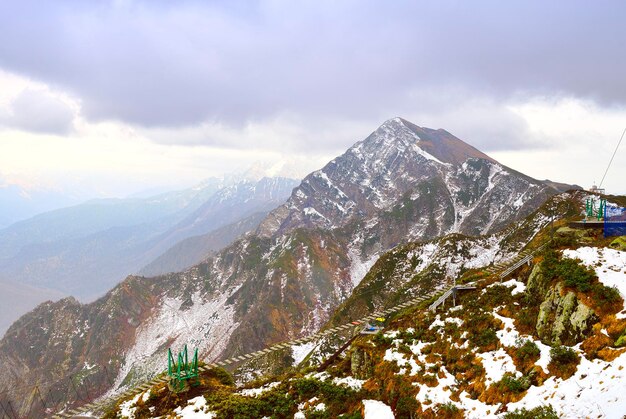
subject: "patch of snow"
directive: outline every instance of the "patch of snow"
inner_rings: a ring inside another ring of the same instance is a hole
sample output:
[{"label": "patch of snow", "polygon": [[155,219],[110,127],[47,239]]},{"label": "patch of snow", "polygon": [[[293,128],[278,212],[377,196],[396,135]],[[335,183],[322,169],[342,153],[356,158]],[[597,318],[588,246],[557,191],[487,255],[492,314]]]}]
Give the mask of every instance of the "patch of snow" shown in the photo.
[{"label": "patch of snow", "polygon": [[542,343],[541,341],[534,341],[540,350],[540,359],[534,364],[541,367],[545,373],[548,373],[548,365],[551,359],[550,353],[551,347]]},{"label": "patch of snow", "polygon": [[490,164],[490,171],[488,181],[488,185],[486,189],[483,194],[489,191],[494,188],[495,184],[494,180],[499,174],[503,172],[503,168],[500,165],[496,164]]},{"label": "patch of snow", "polygon": [[301,363],[304,359],[316,346],[316,342],[309,342],[298,345],[294,345],[291,347],[292,351],[292,357],[294,361],[293,365],[295,366]]},{"label": "patch of snow", "polygon": [[485,384],[488,385],[500,381],[505,373],[509,372],[521,377],[521,373],[516,368],[511,357],[502,349],[497,349],[499,350],[477,354],[477,357],[481,359],[484,368],[486,372],[486,377]]},{"label": "patch of snow", "polygon": [[397,365],[401,367],[409,366],[411,370],[407,372],[406,368],[402,368],[398,374],[407,374],[412,376],[417,374],[422,371],[422,368],[417,364],[415,360],[411,357],[407,359],[404,354],[396,351],[392,347],[386,350],[383,360],[390,362],[396,362]]},{"label": "patch of snow", "polygon": [[435,320],[433,321],[429,327],[429,330],[435,329],[436,328],[443,327],[445,324],[443,320],[442,321],[439,314],[437,314]]},{"label": "patch of snow", "polygon": [[324,216],[315,209],[312,207],[305,207],[303,210],[304,214],[308,216],[311,216],[323,219],[324,220],[328,223],[330,224],[330,220],[328,220],[328,218]]},{"label": "patch of snow", "polygon": [[209,301],[204,301],[199,293],[193,294],[191,298],[193,305],[185,311],[180,309],[184,302],[183,298],[164,298],[160,306],[155,312],[151,318],[143,322],[136,331],[135,344],[125,353],[125,359],[112,388],[106,395],[107,397],[123,390],[122,382],[133,368],[139,378],[148,377],[161,371],[163,363],[167,356],[167,348],[171,347],[174,352],[181,350],[186,343],[192,352],[196,346],[204,360],[218,354],[225,348],[229,337],[239,324],[234,319],[234,306],[226,303],[229,296],[239,288],[233,287]]},{"label": "patch of snow", "polygon": [[433,403],[436,404],[441,404],[449,402],[451,397],[453,388],[456,386],[456,379],[447,371],[445,367],[441,367],[439,371],[444,374],[444,377],[438,379],[438,384],[434,387],[430,387],[427,385],[420,385],[420,389],[416,397],[419,402],[423,404]]},{"label": "patch of snow", "polygon": [[333,383],[337,385],[342,385],[351,388],[355,390],[360,390],[365,382],[367,381],[365,380],[361,380],[348,376],[347,377],[341,378],[335,378],[333,379]]},{"label": "patch of snow", "polygon": [[501,316],[495,310],[491,313],[494,317],[503,322],[504,326],[502,330],[497,330],[496,334],[502,344],[509,347],[515,346],[520,336],[515,327],[513,319],[507,317]]},{"label": "patch of snow", "polygon": [[626,410],[626,397],[624,397],[626,378],[626,354],[623,354],[610,363],[598,359],[589,362],[585,357],[581,357],[581,362],[575,374],[567,380],[551,377],[540,387],[531,387],[527,392],[524,398],[518,402],[509,404],[509,410],[520,408],[530,409],[546,403],[550,403],[562,417],[621,418]]},{"label": "patch of snow", "polygon": [[358,285],[378,259],[378,254],[373,254],[366,261],[361,260],[358,250],[351,246],[348,250],[348,256],[351,261],[350,271],[350,275],[351,281],[354,287]]},{"label": "patch of snow", "polygon": [[491,315],[503,322],[504,326],[502,330],[497,331],[496,334],[503,346],[513,347],[517,346],[518,342],[523,340],[527,340],[535,343],[540,350],[540,359],[534,364],[539,366],[547,373],[549,372],[547,367],[550,360],[550,351],[551,347],[542,343],[541,341],[535,340],[532,336],[526,335],[520,335],[517,331],[514,324],[514,320],[510,318],[502,316],[497,313],[495,308]]},{"label": "patch of snow", "polygon": [[136,404],[142,394],[138,394],[130,400],[121,403],[119,413],[122,418],[135,419],[135,413],[137,408]]},{"label": "patch of snow", "polygon": [[215,414],[207,410],[208,409],[207,405],[206,400],[203,396],[199,396],[188,400],[188,405],[184,408],[178,407],[173,411],[182,419],[210,419],[215,418]]},{"label": "patch of snow", "polygon": [[363,400],[362,402],[364,406],[364,419],[395,419],[395,417],[392,410],[389,406],[382,402],[377,400]]},{"label": "patch of snow", "polygon": [[563,256],[574,259],[579,259],[587,266],[593,269],[601,282],[606,286],[618,288],[617,289],[624,300],[624,309],[615,316],[619,319],[626,318],[626,252],[608,248],[583,247],[573,250],[567,249],[563,251]]},{"label": "patch of snow", "polygon": [[400,333],[400,331],[396,330],[391,331],[391,330],[384,332],[383,336],[387,338],[396,338]]},{"label": "patch of snow", "polygon": [[[566,380],[550,377],[540,386],[531,386],[521,400],[507,405],[508,412],[521,408],[529,409],[548,404],[552,405],[560,417],[575,418],[621,418],[626,410],[626,399],[623,395],[626,388],[622,383],[626,383],[626,352],[622,354],[610,363],[597,359],[590,361],[583,356],[575,374]],[[479,354],[487,373],[487,384],[499,381],[505,372],[510,372],[519,376],[509,356],[501,349],[497,351]],[[504,413],[495,415],[498,405],[489,405],[473,399],[465,391],[460,394],[457,406],[465,411],[465,417],[477,419],[489,419],[502,418]],[[512,319],[493,313],[495,317],[503,321],[505,329],[510,329],[504,334],[499,332],[498,336],[504,344],[510,344],[519,335],[513,326]],[[538,341],[534,341],[541,351],[540,359],[535,363],[546,371],[550,358],[549,353],[551,348]],[[429,396],[429,400],[445,400],[446,391],[441,387],[439,391]],[[521,336],[522,339],[533,339],[528,336]]]},{"label": "patch of snow", "polygon": [[453,323],[459,326],[461,326],[464,322],[462,319],[453,317],[449,317],[445,319],[445,323]]},{"label": "patch of snow", "polygon": [[[526,290],[526,286],[523,282],[519,281],[516,279],[510,279],[510,280],[500,283],[500,285],[502,285],[506,287],[515,287],[511,291],[511,295],[516,295],[522,293]],[[497,285],[499,283],[496,283],[489,286]]]},{"label": "patch of snow", "polygon": [[323,371],[324,372],[310,373],[304,376],[308,378],[313,378],[317,379],[321,381],[327,381],[330,376],[327,372]]},{"label": "patch of snow", "polygon": [[338,187],[334,184],[323,170],[320,170],[313,172],[312,176],[322,179],[330,189],[336,190],[340,197],[347,199],[348,199],[347,195]]},{"label": "patch of snow", "polygon": [[274,382],[263,385],[262,387],[258,388],[247,389],[243,389],[237,393],[244,396],[255,397],[279,385],[281,383],[279,382]]}]

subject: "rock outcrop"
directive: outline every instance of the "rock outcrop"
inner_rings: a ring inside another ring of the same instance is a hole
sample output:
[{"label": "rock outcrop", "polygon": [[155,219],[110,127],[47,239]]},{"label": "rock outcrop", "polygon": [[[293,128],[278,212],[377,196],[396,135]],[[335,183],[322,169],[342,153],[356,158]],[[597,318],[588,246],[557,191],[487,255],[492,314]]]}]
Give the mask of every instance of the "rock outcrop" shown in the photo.
[{"label": "rock outcrop", "polygon": [[351,354],[351,371],[353,376],[358,379],[366,380],[370,378],[373,374],[374,370],[373,366],[372,357],[365,348],[359,347],[355,347]]},{"label": "rock outcrop", "polygon": [[549,289],[545,299],[540,307],[536,327],[538,335],[544,343],[551,345],[573,345],[583,340],[591,330],[593,325],[597,321],[597,317],[592,309],[580,301],[573,291],[565,291],[562,283],[558,283]]}]

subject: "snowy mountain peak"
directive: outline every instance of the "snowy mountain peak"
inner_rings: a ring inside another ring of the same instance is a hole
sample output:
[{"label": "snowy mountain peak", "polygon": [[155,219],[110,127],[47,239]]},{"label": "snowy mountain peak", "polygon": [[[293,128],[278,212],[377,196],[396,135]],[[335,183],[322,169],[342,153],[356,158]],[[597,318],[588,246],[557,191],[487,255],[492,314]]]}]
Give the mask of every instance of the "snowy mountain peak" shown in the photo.
[{"label": "snowy mountain peak", "polygon": [[[440,207],[447,221],[437,220],[439,227],[420,225],[410,234],[420,238],[430,227],[430,234],[438,235],[446,231],[462,231],[461,224],[471,213],[482,214],[497,197],[498,203],[516,212],[526,200],[548,196],[545,184],[504,168],[493,159],[444,130],[420,127],[397,116],[386,121],[366,138],[359,142],[321,169],[308,175],[294,191],[288,201],[268,215],[257,231],[263,236],[282,234],[297,228],[314,228],[331,229],[344,226],[357,218],[366,221],[382,211],[406,212],[408,207],[396,208],[400,205],[417,205],[426,208]],[[493,223],[484,224],[485,232],[500,224],[493,219]],[[504,203],[513,197],[521,202]],[[529,188],[534,190],[527,195],[523,195]],[[420,224],[420,219],[411,221]]]}]

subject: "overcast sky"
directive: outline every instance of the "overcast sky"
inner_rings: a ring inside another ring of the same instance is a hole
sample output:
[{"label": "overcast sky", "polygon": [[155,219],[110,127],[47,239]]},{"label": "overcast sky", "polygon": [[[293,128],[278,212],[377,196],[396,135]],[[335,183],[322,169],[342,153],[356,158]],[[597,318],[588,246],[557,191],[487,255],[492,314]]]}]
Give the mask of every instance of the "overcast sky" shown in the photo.
[{"label": "overcast sky", "polygon": [[[0,185],[19,185],[25,188],[84,189],[97,196],[122,196],[153,187],[177,187],[260,162],[267,165],[288,161],[286,173],[303,175],[318,168],[391,117],[400,116],[422,126],[445,129],[511,167],[534,177],[590,186],[600,180],[626,123],[626,3],[622,1],[363,1],[150,1],[0,0]],[[609,193],[626,193],[626,142],[618,152],[604,185]]]}]

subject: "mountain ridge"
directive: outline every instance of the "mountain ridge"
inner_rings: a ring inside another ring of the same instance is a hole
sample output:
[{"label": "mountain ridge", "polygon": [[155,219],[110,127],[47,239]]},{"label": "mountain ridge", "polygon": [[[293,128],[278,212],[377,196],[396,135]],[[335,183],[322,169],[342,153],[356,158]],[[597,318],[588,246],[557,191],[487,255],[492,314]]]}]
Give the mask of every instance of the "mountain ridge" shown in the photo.
[{"label": "mountain ridge", "polygon": [[[203,262],[182,272],[151,278],[130,277],[95,304],[81,309],[81,324],[106,330],[110,344],[104,344],[87,333],[87,326],[69,329],[66,323],[47,326],[66,338],[66,350],[48,346],[49,359],[69,356],[75,369],[57,372],[48,364],[37,367],[29,361],[30,374],[40,374],[60,380],[67,374],[85,374],[79,366],[105,363],[117,372],[112,389],[124,388],[149,372],[160,370],[167,347],[192,342],[206,359],[239,354],[318,330],[328,321],[337,307],[350,296],[380,255],[401,243],[427,240],[455,232],[476,236],[500,230],[510,223],[523,219],[557,191],[534,179],[519,175],[490,160],[471,156],[461,164],[443,163],[416,146],[414,132],[391,119],[388,125],[379,129],[322,168],[306,177],[292,192],[287,202],[269,214],[255,234],[247,235]],[[21,329],[16,326],[10,333],[24,336],[20,346],[41,338],[39,330],[25,326]],[[18,373],[11,358],[4,357],[0,365],[10,365]],[[93,372],[93,381],[105,380],[101,373]],[[7,348],[6,336],[0,343],[0,348]]]}]

